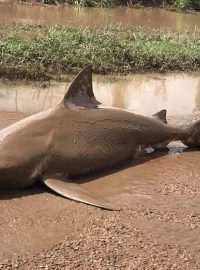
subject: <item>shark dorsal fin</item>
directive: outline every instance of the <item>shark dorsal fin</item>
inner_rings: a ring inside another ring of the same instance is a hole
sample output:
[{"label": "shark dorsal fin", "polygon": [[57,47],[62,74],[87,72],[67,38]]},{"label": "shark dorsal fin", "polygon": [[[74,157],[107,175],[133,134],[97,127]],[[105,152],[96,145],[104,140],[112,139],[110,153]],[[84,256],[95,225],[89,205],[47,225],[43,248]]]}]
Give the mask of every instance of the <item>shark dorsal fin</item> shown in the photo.
[{"label": "shark dorsal fin", "polygon": [[166,124],[167,124],[166,113],[167,115],[167,110],[163,109],[165,110],[162,110],[153,115],[153,117]]},{"label": "shark dorsal fin", "polygon": [[92,83],[92,65],[88,65],[79,72],[79,73],[72,82],[67,91],[63,99],[62,104],[66,107],[70,109],[78,109],[83,108],[81,109],[88,108],[95,108],[101,103],[96,100],[96,99],[94,95]]}]

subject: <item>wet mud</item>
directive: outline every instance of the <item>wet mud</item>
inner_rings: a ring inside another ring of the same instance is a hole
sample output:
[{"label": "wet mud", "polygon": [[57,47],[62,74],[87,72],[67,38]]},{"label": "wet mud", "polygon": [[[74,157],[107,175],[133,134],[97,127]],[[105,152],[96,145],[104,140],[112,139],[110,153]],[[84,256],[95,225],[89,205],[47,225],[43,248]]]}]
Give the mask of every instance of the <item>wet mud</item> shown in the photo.
[{"label": "wet mud", "polygon": [[[199,169],[200,151],[184,151],[180,142],[174,142],[169,150],[150,153],[141,153],[136,160],[116,168],[112,171],[108,171],[77,180],[82,185],[88,189],[122,206],[122,210],[118,212],[110,212],[65,199],[55,194],[38,182],[29,189],[0,192],[0,269],[141,269],[200,269],[200,259],[199,250],[200,246],[199,233],[200,209],[199,211],[200,179]],[[22,87],[7,85],[1,85],[0,109],[0,129],[33,113],[58,103],[63,94],[62,85],[55,89],[47,88],[35,91],[30,84]],[[171,104],[168,107],[170,113],[169,120],[170,124],[179,124],[187,123],[199,118],[198,96],[199,82],[196,78],[194,90],[190,87],[187,99],[190,107],[179,107],[179,115],[173,111],[173,105],[169,101],[169,90],[160,91],[155,87],[146,89],[143,81],[144,95],[136,101],[141,103],[137,108],[146,108],[145,97],[146,91],[151,96],[153,92],[161,94],[154,95],[151,101],[158,98],[157,105],[162,99],[166,102],[161,105]],[[127,104],[124,100],[124,96],[111,94],[117,90],[112,89],[110,95],[111,99],[119,106],[127,108]],[[178,107],[181,102],[174,91],[174,97]],[[154,106],[144,112],[147,114],[156,109]],[[100,92],[96,79],[95,84],[96,93]],[[106,106],[114,104],[108,98]],[[108,92],[108,85],[106,85],[104,93]],[[151,85],[147,79],[146,85]],[[122,86],[118,82],[119,90]],[[130,85],[136,84],[129,81]],[[134,94],[130,99],[134,100]]]},{"label": "wet mud", "polygon": [[49,6],[31,5],[16,3],[6,4],[0,3],[0,23],[34,23],[43,25],[47,24],[49,25],[62,24],[74,26],[100,27],[114,24],[118,24],[124,27],[133,26],[141,26],[151,28],[165,28],[178,31],[200,31],[200,25],[199,14],[189,14],[177,13],[154,8],[155,9],[135,9],[124,7],[120,7],[104,9],[100,8],[79,8],[67,6]]}]

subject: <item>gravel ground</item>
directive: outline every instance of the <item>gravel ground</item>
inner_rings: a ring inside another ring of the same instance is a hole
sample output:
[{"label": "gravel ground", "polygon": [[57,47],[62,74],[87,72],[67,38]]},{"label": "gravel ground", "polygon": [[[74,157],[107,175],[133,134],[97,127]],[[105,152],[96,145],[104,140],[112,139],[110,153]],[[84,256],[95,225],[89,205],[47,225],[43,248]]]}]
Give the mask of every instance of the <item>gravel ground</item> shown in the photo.
[{"label": "gravel ground", "polygon": [[[24,190],[0,193],[0,269],[104,269],[134,269],[141,270],[188,269],[192,270],[200,269],[200,188],[199,165],[200,151],[179,153],[167,156],[165,152],[141,157],[138,162],[112,174],[103,176],[96,181],[85,184],[90,191],[98,186],[98,192],[108,198],[123,205],[123,209],[118,212],[114,212],[103,210],[65,199],[53,193],[41,184],[36,184],[28,189]],[[7,112],[0,120],[2,127],[5,121],[9,123],[24,115],[9,114],[10,119],[4,120],[9,116]],[[170,122],[176,122],[176,119],[170,119]]]}]

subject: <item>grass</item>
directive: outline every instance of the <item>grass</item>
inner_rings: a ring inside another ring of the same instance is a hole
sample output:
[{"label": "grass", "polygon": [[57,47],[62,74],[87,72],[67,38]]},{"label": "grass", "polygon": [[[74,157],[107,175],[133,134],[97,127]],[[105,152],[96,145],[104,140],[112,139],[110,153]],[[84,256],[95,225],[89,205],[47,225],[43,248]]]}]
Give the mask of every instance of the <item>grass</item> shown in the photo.
[{"label": "grass", "polygon": [[[122,5],[126,4],[125,2],[118,0],[37,0],[37,2],[44,4],[56,5],[57,4],[67,4],[72,5],[79,8],[84,7],[100,7],[104,8],[109,7],[113,7],[118,5]],[[27,2],[31,3],[34,1],[32,0],[22,0],[23,2]]]},{"label": "grass", "polygon": [[[187,10],[194,10],[199,11],[200,9],[200,1],[198,0],[38,0],[38,2],[40,2],[44,4],[55,4],[60,3],[60,4],[64,3],[73,5],[79,7],[111,7],[117,5],[141,6],[158,7],[165,7],[175,9],[180,11]],[[26,2],[32,2],[32,0],[23,0]]]},{"label": "grass", "polygon": [[58,76],[64,73],[77,73],[81,68],[90,63],[94,64],[94,72],[103,74],[143,72],[149,72],[154,71],[158,72],[169,71],[192,71],[200,70],[200,32],[192,33],[172,33],[160,30],[150,31],[140,28],[133,28],[125,29],[110,26],[100,30],[79,29],[57,26],[49,27],[29,26],[12,26],[8,30],[6,26],[2,26],[0,30],[0,77],[5,77],[14,79],[19,78],[36,79],[46,79],[54,75]]},{"label": "grass", "polygon": [[179,10],[184,10],[195,9],[193,10],[199,11],[200,9],[200,1],[198,0],[174,0],[172,6]]},{"label": "grass", "polygon": [[118,0],[59,0],[59,1],[73,5],[79,7],[111,7],[116,5],[120,5],[120,1]]}]

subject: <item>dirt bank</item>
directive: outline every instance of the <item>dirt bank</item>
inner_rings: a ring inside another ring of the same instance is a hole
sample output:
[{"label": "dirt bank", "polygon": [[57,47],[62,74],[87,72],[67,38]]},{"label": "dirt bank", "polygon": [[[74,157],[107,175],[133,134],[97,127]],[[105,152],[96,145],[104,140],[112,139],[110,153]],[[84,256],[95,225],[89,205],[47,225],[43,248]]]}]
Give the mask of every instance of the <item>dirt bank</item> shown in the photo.
[{"label": "dirt bank", "polygon": [[[130,164],[122,170],[109,174],[89,183],[84,184],[91,190],[98,189],[98,193],[123,204],[123,210],[119,212],[110,212],[65,199],[54,194],[42,185],[37,184],[26,190],[0,193],[0,269],[149,269],[200,269],[200,241],[199,237],[200,231],[200,196],[199,165],[200,151],[171,155],[160,154],[150,156],[143,155],[139,158],[137,163]],[[1,128],[26,115],[16,113],[0,113]],[[174,117],[171,121],[178,122]],[[186,122],[190,119],[182,119]]]}]

